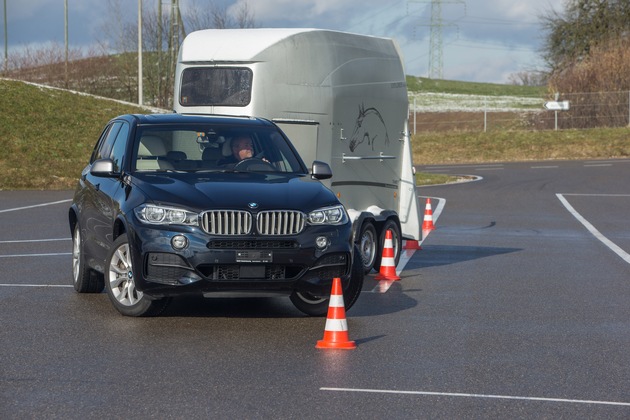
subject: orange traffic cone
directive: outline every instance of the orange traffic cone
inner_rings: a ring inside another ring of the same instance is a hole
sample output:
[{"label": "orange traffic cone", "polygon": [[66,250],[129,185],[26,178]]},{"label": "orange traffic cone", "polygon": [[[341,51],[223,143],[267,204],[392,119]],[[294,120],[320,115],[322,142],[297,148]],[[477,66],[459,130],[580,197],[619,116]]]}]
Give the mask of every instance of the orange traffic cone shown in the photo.
[{"label": "orange traffic cone", "polygon": [[419,241],[415,240],[406,240],[403,248],[407,250],[420,250],[422,249],[419,243]]},{"label": "orange traffic cone", "polygon": [[433,223],[433,219],[431,207],[431,202],[430,198],[427,198],[425,208],[424,218],[422,228],[423,231],[428,231],[436,229]]},{"label": "orange traffic cone", "polygon": [[345,314],[345,308],[342,291],[341,278],[334,278],[330,298],[329,306],[323,339],[317,341],[316,348],[343,349],[356,349],[356,343],[349,340],[347,322]]},{"label": "orange traffic cone", "polygon": [[391,231],[387,229],[386,233],[379,274],[375,278],[375,280],[400,280],[400,277],[396,274],[395,259],[393,247],[393,240]]}]

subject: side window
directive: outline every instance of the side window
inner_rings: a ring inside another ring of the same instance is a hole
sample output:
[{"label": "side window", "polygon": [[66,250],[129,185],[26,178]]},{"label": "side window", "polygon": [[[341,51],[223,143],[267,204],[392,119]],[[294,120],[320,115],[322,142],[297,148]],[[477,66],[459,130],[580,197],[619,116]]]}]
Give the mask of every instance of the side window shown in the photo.
[{"label": "side window", "polygon": [[99,142],[95,151],[92,156],[91,163],[98,159],[109,158],[111,153],[114,141],[123,123],[121,122],[114,122],[111,127],[104,136]]},{"label": "side window", "polygon": [[110,124],[104,128],[92,152],[89,163],[91,164],[96,160],[102,146],[113,124]]},{"label": "side window", "polygon": [[110,157],[114,163],[114,171],[121,172],[126,150],[128,134],[129,134],[129,125],[123,122],[114,141],[113,146],[111,150]]}]

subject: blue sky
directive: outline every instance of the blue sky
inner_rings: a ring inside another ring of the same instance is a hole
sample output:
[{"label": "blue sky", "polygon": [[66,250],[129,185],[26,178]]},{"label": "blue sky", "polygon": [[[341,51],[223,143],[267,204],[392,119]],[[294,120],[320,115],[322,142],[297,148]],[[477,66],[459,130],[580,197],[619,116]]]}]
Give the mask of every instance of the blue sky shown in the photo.
[{"label": "blue sky", "polygon": [[[518,72],[544,68],[544,64],[540,58],[540,47],[544,38],[539,17],[553,8],[549,0],[442,0],[442,53],[444,79],[502,83],[508,82],[510,75]],[[246,1],[259,27],[310,27],[332,29],[397,39],[402,51],[407,74],[427,77],[429,69],[429,39],[431,18],[430,1],[406,0],[214,0],[214,4],[221,5],[232,11]],[[33,48],[52,42],[64,44],[64,0],[7,0],[8,42],[9,50]],[[113,16],[108,8],[111,1],[118,2],[124,11],[124,18],[133,23],[137,21],[138,0],[68,0],[69,20],[69,42],[72,47],[88,48],[103,39],[102,29]],[[181,10],[209,3],[203,0],[180,0]],[[156,8],[158,0],[144,0],[144,8]],[[166,12],[170,1],[162,0]],[[4,49],[4,31],[0,31],[0,35]]]}]

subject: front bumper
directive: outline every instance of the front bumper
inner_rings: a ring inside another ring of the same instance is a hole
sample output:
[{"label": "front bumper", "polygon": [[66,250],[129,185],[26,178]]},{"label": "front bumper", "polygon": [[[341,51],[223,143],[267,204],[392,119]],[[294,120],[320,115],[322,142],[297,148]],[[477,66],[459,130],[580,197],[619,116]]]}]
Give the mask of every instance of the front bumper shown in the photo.
[{"label": "front bumper", "polygon": [[[283,236],[215,236],[207,234],[198,228],[150,226],[139,223],[130,227],[128,234],[137,289],[152,297],[179,296],[193,294],[208,294],[220,292],[256,292],[289,294],[296,290],[319,296],[329,294],[333,277],[340,277],[346,285],[350,275],[352,262],[352,235],[350,223],[338,226],[307,226],[299,235]],[[184,250],[175,250],[171,244],[172,238],[177,235],[185,236],[189,244]],[[328,239],[328,246],[320,250],[315,244],[317,238],[323,236]]]}]

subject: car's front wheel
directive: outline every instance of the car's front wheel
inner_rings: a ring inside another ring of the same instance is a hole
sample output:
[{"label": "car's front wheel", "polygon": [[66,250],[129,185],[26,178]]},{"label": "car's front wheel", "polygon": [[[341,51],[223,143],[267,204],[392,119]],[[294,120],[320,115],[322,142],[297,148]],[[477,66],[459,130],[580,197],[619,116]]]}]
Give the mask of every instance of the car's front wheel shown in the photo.
[{"label": "car's front wheel", "polygon": [[105,284],[107,293],[115,308],[122,314],[128,316],[155,316],[161,314],[171,300],[167,298],[159,299],[152,299],[136,288],[129,244],[126,233],[118,237],[114,243],[112,251],[107,259],[105,277]]},{"label": "car's front wheel", "polygon": [[[358,247],[355,246],[350,278],[347,286],[343,291],[345,310],[349,310],[354,305],[360,294],[363,285],[364,273],[363,262]],[[291,294],[290,298],[295,307],[304,313],[311,316],[322,316],[327,314],[330,300],[330,295],[320,296],[316,296],[306,292],[295,291]]]}]

